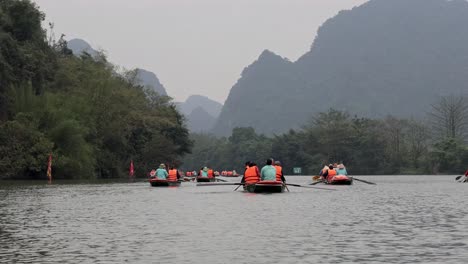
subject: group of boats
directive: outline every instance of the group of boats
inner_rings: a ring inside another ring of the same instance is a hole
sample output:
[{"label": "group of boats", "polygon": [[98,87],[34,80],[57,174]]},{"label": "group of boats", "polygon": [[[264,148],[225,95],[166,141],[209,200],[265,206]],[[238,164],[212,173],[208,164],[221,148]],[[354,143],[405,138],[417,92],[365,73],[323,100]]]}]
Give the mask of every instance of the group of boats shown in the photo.
[{"label": "group of boats", "polygon": [[[235,185],[242,186],[245,191],[252,193],[282,193],[287,189],[287,185],[302,187],[304,186],[283,183],[282,181],[260,181],[256,183],[247,185],[241,183],[227,182],[216,177],[206,177],[199,176],[195,177],[184,177],[184,180],[171,181],[166,179],[150,178],[149,181],[152,187],[176,187],[180,186],[182,182],[186,181],[190,181],[193,179],[197,182],[202,186],[223,185]],[[314,181],[310,185],[322,184],[335,185],[349,185],[353,184],[353,177],[349,176],[341,175],[337,175],[324,180],[321,176],[315,176],[311,179]],[[218,181],[222,181],[225,183],[213,183]]]}]

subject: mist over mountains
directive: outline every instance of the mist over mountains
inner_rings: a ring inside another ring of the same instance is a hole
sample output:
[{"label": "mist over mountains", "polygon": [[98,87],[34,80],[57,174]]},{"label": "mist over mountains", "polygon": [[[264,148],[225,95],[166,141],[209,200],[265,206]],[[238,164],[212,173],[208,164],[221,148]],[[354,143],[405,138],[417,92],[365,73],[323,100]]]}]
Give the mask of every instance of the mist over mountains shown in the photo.
[{"label": "mist over mountains", "polygon": [[[203,132],[207,133],[211,131],[221,111],[223,105],[218,102],[212,100],[205,96],[199,95],[190,95],[185,102],[179,103],[175,103],[179,111],[185,116],[187,127],[191,132]],[[159,94],[164,96],[168,95],[165,88],[161,83],[155,73],[139,68],[136,69],[137,74],[136,78],[140,81],[140,85],[151,88]],[[86,52],[93,57],[98,55],[98,51],[92,48],[90,44],[81,39],[73,39],[67,42],[67,46],[72,50],[75,55],[80,55]]]},{"label": "mist over mountains", "polygon": [[[167,93],[165,88],[160,82],[156,75],[152,72],[148,71],[144,69],[137,68],[137,78],[140,82],[140,85],[151,88],[159,94],[167,97]],[[67,42],[67,47],[72,50],[73,54],[78,55],[85,53],[87,53],[92,56],[97,56],[98,51],[94,50],[91,45],[84,40],[80,39],[72,39]]]},{"label": "mist over mountains", "polygon": [[184,114],[187,119],[187,124],[190,131],[195,132],[209,132],[213,129],[214,124],[220,113],[223,105],[205,96],[197,95],[192,95],[187,98],[186,101],[177,105],[181,113]]},{"label": "mist over mountains", "polygon": [[327,21],[321,26],[310,50],[295,62],[291,62],[269,51],[264,51],[255,62],[243,70],[241,77],[232,88],[213,130],[216,135],[228,135],[234,127],[253,126],[257,132],[269,134],[280,133],[304,124],[314,113],[331,108],[369,117],[382,117],[390,114],[400,117],[420,117],[425,115],[431,105],[439,96],[452,94],[457,95],[468,94],[468,2],[461,0],[450,1],[442,0],[372,0],[360,6],[340,13]]}]

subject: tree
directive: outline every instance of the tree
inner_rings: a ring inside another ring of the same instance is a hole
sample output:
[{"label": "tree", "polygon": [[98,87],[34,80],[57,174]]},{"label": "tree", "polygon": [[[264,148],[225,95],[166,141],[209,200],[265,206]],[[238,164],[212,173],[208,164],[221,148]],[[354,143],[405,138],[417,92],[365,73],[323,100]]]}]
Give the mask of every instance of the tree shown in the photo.
[{"label": "tree", "polygon": [[468,133],[468,103],[467,98],[460,96],[455,96],[451,96],[441,97],[436,103],[432,104],[432,108],[430,113],[430,117],[433,129],[437,136],[441,139],[448,138],[452,138],[465,139]]}]

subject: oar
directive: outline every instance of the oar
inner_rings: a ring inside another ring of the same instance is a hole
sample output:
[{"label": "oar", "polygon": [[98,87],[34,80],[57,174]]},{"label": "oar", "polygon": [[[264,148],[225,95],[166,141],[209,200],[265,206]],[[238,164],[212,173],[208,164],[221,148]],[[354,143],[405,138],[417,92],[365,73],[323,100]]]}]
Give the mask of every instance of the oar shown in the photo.
[{"label": "oar", "polygon": [[244,185],[243,184],[238,186],[234,189],[234,191],[238,191],[236,190],[240,188],[240,186]]},{"label": "oar", "polygon": [[368,184],[372,185],[376,185],[376,183],[371,182],[360,179],[358,179],[354,177],[353,178],[354,180]]},{"label": "oar", "polygon": [[223,179],[215,178],[217,181],[224,182],[228,182],[228,181]]},{"label": "oar", "polygon": [[285,183],[285,185],[290,186],[299,187],[306,188],[319,189],[323,190],[336,191],[336,189],[323,188],[319,187],[306,186],[302,185],[296,184]]},{"label": "oar", "polygon": [[287,184],[284,183],[285,185],[286,190],[289,192],[290,192],[288,187]]},{"label": "oar", "polygon": [[461,176],[457,176],[455,179],[456,181],[460,180],[461,177],[463,177],[463,175],[459,175]]},{"label": "oar", "polygon": [[321,181],[317,181],[310,184],[308,185],[316,185],[316,184],[324,182],[323,180],[319,180]]},{"label": "oar", "polygon": [[224,182],[219,183],[220,182],[216,183],[199,183],[195,186],[217,186],[234,185],[243,185],[243,183],[234,183],[230,182],[222,183]]}]

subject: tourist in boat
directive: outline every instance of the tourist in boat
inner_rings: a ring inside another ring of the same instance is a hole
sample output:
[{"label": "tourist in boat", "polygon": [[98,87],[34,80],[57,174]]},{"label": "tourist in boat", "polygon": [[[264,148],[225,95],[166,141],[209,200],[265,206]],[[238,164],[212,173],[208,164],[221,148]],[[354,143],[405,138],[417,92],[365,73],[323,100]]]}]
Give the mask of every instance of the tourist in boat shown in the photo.
[{"label": "tourist in boat", "polygon": [[256,183],[260,181],[260,174],[259,170],[257,166],[254,162],[250,162],[247,167],[244,173],[244,177],[242,178],[241,183],[245,183],[245,185],[255,184]]},{"label": "tourist in boat", "polygon": [[319,176],[319,179],[323,180],[321,181],[326,180],[326,176],[325,175],[329,169],[329,166],[327,165],[325,165],[322,169],[319,174],[320,178]]},{"label": "tourist in boat", "polygon": [[207,174],[209,178],[213,178],[214,177],[214,173],[213,169],[209,168],[207,168]]},{"label": "tourist in boat", "polygon": [[345,164],[340,163],[342,164],[339,164],[336,170],[338,176],[339,175],[343,175],[347,176],[348,174],[346,169],[344,165]]},{"label": "tourist in boat", "polygon": [[201,168],[199,175],[201,177],[208,177],[208,168],[206,167],[202,167],[204,168]]},{"label": "tourist in boat", "polygon": [[328,172],[329,166],[327,165],[325,165],[319,173],[319,176],[323,176],[324,175],[327,170]]},{"label": "tourist in boat", "polygon": [[172,181],[178,181],[181,177],[177,169],[175,169],[172,165],[169,170],[167,180]]},{"label": "tourist in boat", "polygon": [[156,171],[156,178],[159,179],[166,180],[168,176],[168,172],[167,172],[165,164],[160,164],[159,168]]},{"label": "tourist in boat", "polygon": [[337,175],[337,173],[334,169],[332,164],[331,163],[328,167],[328,169],[322,176],[325,180],[329,181],[332,177]]},{"label": "tourist in boat", "polygon": [[261,170],[261,180],[264,181],[276,181],[276,169],[273,165],[273,159],[267,159],[266,164]]},{"label": "tourist in boat", "polygon": [[284,179],[283,171],[281,166],[281,162],[279,161],[275,161],[274,164],[275,164],[274,166],[276,170],[276,181],[280,181],[285,182],[285,177]]}]

